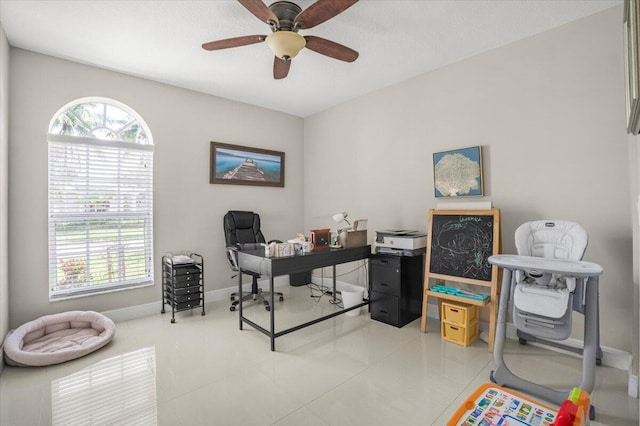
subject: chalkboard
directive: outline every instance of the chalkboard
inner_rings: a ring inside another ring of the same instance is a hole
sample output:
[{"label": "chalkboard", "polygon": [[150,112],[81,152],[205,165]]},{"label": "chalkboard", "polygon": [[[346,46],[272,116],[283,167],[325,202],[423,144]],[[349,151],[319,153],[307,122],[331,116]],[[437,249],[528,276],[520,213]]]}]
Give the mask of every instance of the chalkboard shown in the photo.
[{"label": "chalkboard", "polygon": [[[421,325],[422,333],[427,332],[427,313],[429,296],[478,306],[488,306],[490,310],[489,319],[489,338],[488,342],[489,352],[493,351],[496,330],[498,293],[498,267],[487,262],[489,257],[500,252],[500,210],[496,208],[485,210],[429,210],[427,253],[425,265],[424,288]],[[450,281],[471,284],[490,288],[490,298],[481,301],[456,295],[447,294],[430,290],[432,279]]]},{"label": "chalkboard", "polygon": [[469,282],[480,281],[489,283],[494,279],[492,266],[488,261],[488,257],[497,253],[498,218],[493,210],[487,211],[450,211],[442,212],[430,211],[429,246],[429,273],[454,278],[462,278],[462,282]]}]

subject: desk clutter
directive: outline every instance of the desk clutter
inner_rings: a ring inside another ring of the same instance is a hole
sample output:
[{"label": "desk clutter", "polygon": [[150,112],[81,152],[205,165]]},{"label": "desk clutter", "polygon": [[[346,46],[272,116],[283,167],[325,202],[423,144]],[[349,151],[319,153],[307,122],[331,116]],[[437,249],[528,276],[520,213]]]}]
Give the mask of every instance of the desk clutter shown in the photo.
[{"label": "desk clutter", "polygon": [[255,249],[264,247],[266,257],[281,257],[301,255],[306,253],[326,251],[332,248],[340,248],[363,247],[367,245],[367,229],[355,230],[350,228],[338,230],[335,240],[332,245],[331,231],[328,227],[323,229],[315,229],[310,231],[310,237],[308,238],[299,233],[296,238],[290,239],[286,242],[273,242],[269,244],[262,244],[258,246],[248,247],[248,249]]}]

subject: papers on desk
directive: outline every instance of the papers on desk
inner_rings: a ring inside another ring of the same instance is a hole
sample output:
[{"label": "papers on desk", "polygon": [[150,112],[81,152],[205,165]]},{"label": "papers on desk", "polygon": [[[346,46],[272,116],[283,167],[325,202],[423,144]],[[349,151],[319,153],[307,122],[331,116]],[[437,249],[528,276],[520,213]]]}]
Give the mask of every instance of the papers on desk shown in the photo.
[{"label": "papers on desk", "polygon": [[288,243],[293,243],[293,244],[297,243],[301,244],[308,240],[307,239],[303,234],[297,233],[297,237],[292,239],[287,240]]},{"label": "papers on desk", "polygon": [[173,264],[189,264],[194,263],[193,259],[189,256],[185,255],[175,255],[170,257]]}]

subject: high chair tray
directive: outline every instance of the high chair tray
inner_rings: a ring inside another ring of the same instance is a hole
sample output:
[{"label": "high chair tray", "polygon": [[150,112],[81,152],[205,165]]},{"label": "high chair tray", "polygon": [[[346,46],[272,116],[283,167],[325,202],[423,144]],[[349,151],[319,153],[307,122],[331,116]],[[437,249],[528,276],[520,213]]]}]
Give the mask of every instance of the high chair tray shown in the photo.
[{"label": "high chair tray", "polygon": [[584,277],[599,276],[603,270],[600,265],[590,262],[569,260],[557,259],[551,259],[539,257],[514,255],[493,255],[488,258],[489,262],[503,268],[514,270],[524,270],[529,272],[552,273],[576,277]]}]

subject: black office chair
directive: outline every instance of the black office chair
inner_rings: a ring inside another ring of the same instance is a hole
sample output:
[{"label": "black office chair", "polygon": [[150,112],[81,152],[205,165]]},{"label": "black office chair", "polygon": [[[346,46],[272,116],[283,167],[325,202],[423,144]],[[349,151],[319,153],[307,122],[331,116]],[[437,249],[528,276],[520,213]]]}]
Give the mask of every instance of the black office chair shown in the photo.
[{"label": "black office chair", "polygon": [[[228,211],[224,217],[223,223],[227,250],[227,260],[230,266],[233,271],[239,271],[237,256],[238,251],[248,247],[252,248],[258,247],[260,243],[265,243],[265,239],[260,229],[260,216],[254,212],[246,211]],[[230,310],[235,311],[237,305],[242,301],[252,300],[261,302],[265,305],[265,309],[269,312],[271,308],[267,297],[270,297],[270,292],[264,292],[258,286],[257,281],[260,276],[259,274],[247,271],[242,271],[243,274],[247,274],[252,276],[252,285],[251,292],[232,293],[230,298],[231,302]],[[280,301],[284,300],[282,292],[275,292],[273,296],[279,296]]]}]

